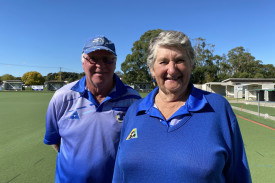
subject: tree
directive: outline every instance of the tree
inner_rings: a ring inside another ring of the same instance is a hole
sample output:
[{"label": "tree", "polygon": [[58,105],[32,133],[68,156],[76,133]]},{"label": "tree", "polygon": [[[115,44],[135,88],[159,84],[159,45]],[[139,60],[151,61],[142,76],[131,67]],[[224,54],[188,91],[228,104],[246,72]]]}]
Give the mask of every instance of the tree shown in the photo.
[{"label": "tree", "polygon": [[[222,56],[214,54],[215,45],[207,43],[204,38],[199,37],[193,40],[195,43],[193,47],[195,52],[195,62],[194,69],[192,75],[191,82],[199,84],[210,82],[221,81],[231,77],[246,78],[275,78],[275,67],[271,64],[267,65],[263,65],[262,61],[258,60],[242,47],[242,46],[234,48],[229,51],[227,55],[223,54]],[[148,45],[150,40],[158,35],[162,30],[158,29],[156,30],[150,30],[146,32],[142,35],[138,41],[134,42],[132,49],[132,54],[127,54],[125,61],[121,64],[121,69],[124,73],[122,79],[125,83],[130,84],[137,82],[153,82],[147,65]]]},{"label": "tree", "polygon": [[58,74],[59,73],[48,73],[46,77],[46,81],[50,81],[55,80]]},{"label": "tree", "polygon": [[3,81],[10,80],[14,80],[17,78],[9,74],[4,74],[6,75],[2,75],[0,79]]},{"label": "tree", "polygon": [[273,64],[265,64],[267,65],[262,65],[261,69],[261,73],[264,77],[265,78],[275,78],[275,68]]},{"label": "tree", "polygon": [[155,38],[162,30],[160,29],[156,29],[158,30],[150,30],[146,32],[142,35],[138,41],[135,41],[131,50],[133,54],[129,54],[126,56],[126,60],[122,63],[121,68],[121,69],[124,73],[122,79],[125,83],[130,84],[134,83],[135,82],[152,82],[152,78],[150,74],[148,73],[150,72],[147,63],[148,48],[149,42],[152,38]]},{"label": "tree", "polygon": [[119,71],[116,71],[115,74],[120,78],[124,77],[123,76],[123,73]]},{"label": "tree", "polygon": [[86,74],[82,73],[68,72],[59,72],[57,73],[48,73],[46,77],[45,78],[46,82],[47,81],[57,80],[60,81],[60,77],[61,75],[61,80],[71,82],[78,80],[84,76]]},{"label": "tree", "polygon": [[237,47],[230,50],[229,51],[227,55],[228,57],[228,61],[231,65],[232,69],[232,73],[233,77],[238,78],[254,78],[258,72],[258,75],[256,76],[260,76],[261,73],[262,63],[260,60],[255,60],[255,57],[253,56],[241,46],[239,47]]},{"label": "tree", "polygon": [[38,72],[34,71],[29,72],[25,73],[22,77],[22,81],[26,84],[24,85],[43,85],[45,81],[44,77]]},{"label": "tree", "polygon": [[215,56],[216,64],[218,68],[217,75],[217,81],[222,81],[231,77],[232,76],[231,67],[230,63],[228,62],[225,54],[224,54],[221,56],[217,55]]},{"label": "tree", "polygon": [[215,45],[206,43],[205,39],[204,39],[200,37],[195,39],[194,38],[195,45],[193,46],[195,53],[195,62],[194,69],[192,75],[191,81],[194,83],[204,84],[202,83],[208,82],[217,81],[218,77],[218,71],[219,69],[217,64],[221,59],[221,57],[213,54]]}]

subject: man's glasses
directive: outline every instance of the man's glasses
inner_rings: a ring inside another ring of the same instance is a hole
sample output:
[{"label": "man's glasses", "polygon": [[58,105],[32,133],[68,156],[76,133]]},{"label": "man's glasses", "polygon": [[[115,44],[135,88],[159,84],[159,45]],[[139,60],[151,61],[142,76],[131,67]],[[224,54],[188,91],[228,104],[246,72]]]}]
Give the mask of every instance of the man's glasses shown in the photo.
[{"label": "man's glasses", "polygon": [[93,56],[89,57],[90,56],[84,57],[83,55],[83,58],[89,62],[89,63],[93,65],[97,63],[98,63],[99,59],[100,59],[102,60],[104,64],[113,64],[115,62],[116,58],[116,57],[107,56],[97,57]]}]

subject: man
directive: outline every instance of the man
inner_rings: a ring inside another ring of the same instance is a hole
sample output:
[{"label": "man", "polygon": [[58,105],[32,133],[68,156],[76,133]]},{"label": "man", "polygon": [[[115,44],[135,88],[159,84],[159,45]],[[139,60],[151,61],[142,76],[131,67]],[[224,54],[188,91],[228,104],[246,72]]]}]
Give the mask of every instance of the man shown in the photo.
[{"label": "man", "polygon": [[87,41],[83,49],[81,57],[83,68],[85,75],[82,79],[69,84],[56,91],[49,104],[46,117],[46,132],[44,140],[45,144],[51,145],[57,150],[56,171],[55,182],[65,183],[70,182],[74,183],[81,182],[102,182],[107,183],[112,181],[113,172],[115,159],[119,141],[121,127],[123,118],[128,108],[135,100],[140,99],[139,94],[130,87],[123,84],[114,72],[116,65],[116,58],[115,44],[103,36],[98,36]]}]

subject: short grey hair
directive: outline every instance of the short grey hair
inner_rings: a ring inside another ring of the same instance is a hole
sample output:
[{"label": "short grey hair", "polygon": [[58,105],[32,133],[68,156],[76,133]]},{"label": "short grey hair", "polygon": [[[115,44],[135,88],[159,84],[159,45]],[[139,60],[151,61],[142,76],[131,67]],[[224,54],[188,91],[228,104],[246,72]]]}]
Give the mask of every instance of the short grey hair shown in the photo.
[{"label": "short grey hair", "polygon": [[148,50],[147,65],[152,68],[153,68],[154,62],[155,62],[157,49],[161,46],[173,47],[177,47],[183,50],[186,50],[188,55],[190,59],[190,63],[193,68],[195,62],[194,59],[195,57],[194,50],[188,37],[183,33],[179,31],[163,31],[156,37],[152,39],[151,40],[149,44]]},{"label": "short grey hair", "polygon": [[85,54],[84,51],[81,55],[81,62],[83,63],[84,62],[84,58],[83,58]]}]

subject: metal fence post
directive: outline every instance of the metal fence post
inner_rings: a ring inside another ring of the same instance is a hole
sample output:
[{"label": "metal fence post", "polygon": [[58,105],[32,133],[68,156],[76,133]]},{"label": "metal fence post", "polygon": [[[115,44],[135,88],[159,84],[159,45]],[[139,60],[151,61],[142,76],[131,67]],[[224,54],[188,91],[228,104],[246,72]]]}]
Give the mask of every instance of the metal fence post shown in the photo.
[{"label": "metal fence post", "polygon": [[259,98],[260,96],[260,92],[258,90],[258,116],[260,116],[260,102]]}]

